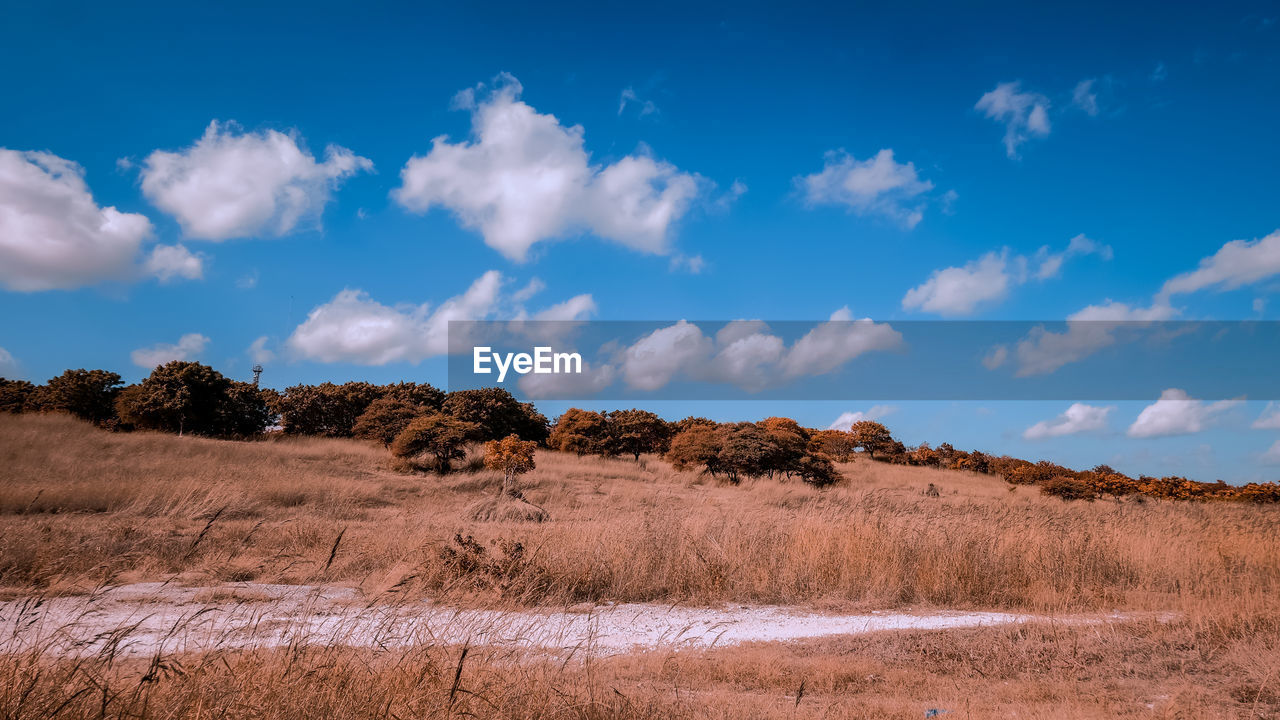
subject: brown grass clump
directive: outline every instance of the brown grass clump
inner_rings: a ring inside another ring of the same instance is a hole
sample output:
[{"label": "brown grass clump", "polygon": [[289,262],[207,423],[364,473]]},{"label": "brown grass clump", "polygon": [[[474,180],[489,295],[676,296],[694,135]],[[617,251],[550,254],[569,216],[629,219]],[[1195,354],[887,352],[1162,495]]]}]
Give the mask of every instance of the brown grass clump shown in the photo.
[{"label": "brown grass clump", "polygon": [[478,522],[539,523],[549,520],[550,516],[545,510],[530,503],[525,500],[506,493],[502,493],[496,496],[483,499],[468,508],[467,513],[470,518]]}]

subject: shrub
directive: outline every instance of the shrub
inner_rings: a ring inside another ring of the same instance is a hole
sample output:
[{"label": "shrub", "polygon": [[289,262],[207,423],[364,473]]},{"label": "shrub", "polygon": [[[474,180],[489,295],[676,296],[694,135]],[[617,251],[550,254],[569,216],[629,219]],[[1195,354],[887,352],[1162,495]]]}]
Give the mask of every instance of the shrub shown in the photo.
[{"label": "shrub", "polygon": [[587,454],[604,454],[606,450],[608,430],[604,415],[597,412],[571,408],[559,417],[552,428],[547,443],[550,448],[564,452],[572,452],[579,456]]},{"label": "shrub", "polygon": [[26,398],[25,409],[29,411],[63,411],[94,423],[104,423],[116,415],[114,402],[121,389],[122,380],[120,375],[109,370],[66,370],[62,375],[51,379],[44,385],[34,388]]},{"label": "shrub", "polygon": [[501,440],[493,440],[485,444],[485,466],[504,473],[503,495],[521,497],[515,485],[516,477],[535,468],[534,454],[537,446],[536,442],[521,440],[518,435],[512,434]]},{"label": "shrub", "polygon": [[1068,476],[1060,475],[1040,483],[1040,489],[1043,494],[1057,497],[1067,500],[1094,500],[1098,495],[1093,486],[1087,481]]},{"label": "shrub", "polygon": [[24,411],[27,399],[36,387],[32,383],[22,380],[11,380],[0,378],[0,412],[19,413]]},{"label": "shrub", "polygon": [[474,433],[474,429],[472,425],[440,413],[433,413],[411,420],[391,444],[391,450],[394,456],[402,458],[410,458],[423,454],[429,454],[434,457],[436,469],[442,474],[451,471],[451,461],[465,457],[465,444]]},{"label": "shrub", "polygon": [[842,475],[837,470],[831,460],[825,456],[819,454],[815,455],[805,455],[799,458],[796,464],[796,471],[803,481],[817,487],[825,487],[835,483],[842,479]]},{"label": "shrub", "polygon": [[373,401],[369,406],[357,419],[353,427],[353,435],[358,438],[379,442],[388,447],[413,419],[430,412],[426,406],[402,396],[392,395]]},{"label": "shrub", "polygon": [[530,404],[517,401],[509,392],[500,388],[482,388],[452,392],[447,395],[442,406],[445,413],[459,420],[473,424],[475,428],[474,440],[492,440],[506,437],[513,434],[521,439],[542,443],[546,442],[549,434],[547,419]]}]

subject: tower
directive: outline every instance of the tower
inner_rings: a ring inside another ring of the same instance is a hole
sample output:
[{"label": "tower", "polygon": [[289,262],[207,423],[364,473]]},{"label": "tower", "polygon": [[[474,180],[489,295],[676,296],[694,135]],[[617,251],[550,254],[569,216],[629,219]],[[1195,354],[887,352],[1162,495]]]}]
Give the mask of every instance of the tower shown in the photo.
[{"label": "tower", "polygon": [[256,388],[259,384],[259,380],[260,376],[263,371],[263,367],[259,364],[255,364],[252,368],[252,371],[254,375],[253,380],[253,386]]}]

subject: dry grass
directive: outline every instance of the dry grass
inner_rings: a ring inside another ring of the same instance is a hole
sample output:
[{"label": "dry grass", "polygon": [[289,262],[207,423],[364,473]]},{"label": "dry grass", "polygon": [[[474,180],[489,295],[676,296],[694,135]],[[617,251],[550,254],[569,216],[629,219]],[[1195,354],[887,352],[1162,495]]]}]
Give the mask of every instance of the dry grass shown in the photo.
[{"label": "dry grass", "polygon": [[[440,554],[455,534],[472,535],[487,546],[500,539],[522,543],[528,551],[517,578],[491,593],[476,593],[474,581],[459,583],[476,602],[563,603],[586,601],[645,601],[802,603],[850,609],[910,605],[1060,611],[1087,609],[1180,609],[1219,601],[1269,607],[1280,594],[1280,508],[1148,501],[1069,503],[972,474],[860,462],[843,467],[848,483],[822,492],[794,481],[760,480],[724,487],[650,457],[638,463],[543,452],[522,486],[529,501],[551,513],[549,523],[475,522],[468,511],[479,500],[496,496],[502,478],[487,471],[443,477],[392,472],[386,451],[351,441],[313,440],[237,443],[153,434],[111,435],[58,416],[0,417],[0,464],[7,476],[0,486],[0,585],[12,591],[59,591],[115,582],[171,579],[202,584],[236,579],[299,584],[341,583],[373,592],[393,588],[448,594],[455,579]],[[942,489],[940,499],[923,494],[930,482]]]},{"label": "dry grass", "polygon": [[[922,717],[930,707],[952,710],[946,718],[1280,718],[1280,507],[1145,501],[1069,503],[973,474],[859,462],[841,467],[848,482],[822,492],[793,481],[763,480],[725,487],[648,457],[639,463],[540,452],[537,469],[521,480],[527,498],[551,514],[548,523],[476,522],[467,513],[477,501],[497,494],[502,478],[486,471],[441,477],[395,473],[384,450],[349,441],[305,440],[235,443],[151,434],[112,435],[57,416],[0,417],[0,585],[11,595],[69,592],[107,582],[174,579],[199,585],[231,580],[350,585],[371,594],[428,595],[471,604],[555,604],[585,601],[762,602],[849,609],[909,606],[1070,612],[1109,609],[1176,611],[1179,620],[1094,627],[1036,626],[923,633],[895,633],[809,642],[570,661],[472,648],[460,666],[461,648],[429,645],[394,651],[317,647],[156,658],[151,664],[108,657],[62,660],[38,653],[0,658],[0,717],[306,717],[665,718]],[[491,576],[460,571],[454,535],[473,536],[489,551]],[[504,556],[518,541],[524,553]],[[942,497],[925,496],[931,482]]]}]

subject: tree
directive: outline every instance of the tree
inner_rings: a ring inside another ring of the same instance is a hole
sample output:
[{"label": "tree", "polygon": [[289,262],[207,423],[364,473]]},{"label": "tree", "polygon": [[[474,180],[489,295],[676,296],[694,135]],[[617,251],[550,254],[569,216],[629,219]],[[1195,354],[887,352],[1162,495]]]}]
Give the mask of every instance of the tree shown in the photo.
[{"label": "tree", "polygon": [[717,425],[693,424],[672,438],[666,456],[677,470],[683,470],[701,467],[714,477],[720,471],[719,452],[723,437],[723,433]]},{"label": "tree", "polygon": [[245,437],[262,433],[269,421],[269,412],[264,398],[252,384],[231,381],[210,367],[196,362],[172,361],[155,368],[142,383],[127,388],[119,394],[116,405],[121,419],[137,427],[172,432],[227,437]]},{"label": "tree", "polygon": [[856,448],[851,433],[830,429],[814,432],[810,439],[808,449],[810,453],[821,453],[838,462],[849,462]]},{"label": "tree", "polygon": [[558,418],[551,430],[547,443],[553,449],[565,452],[572,452],[580,456],[587,454],[603,454],[608,437],[608,429],[605,418],[601,413],[574,408],[570,408]]},{"label": "tree", "polygon": [[326,383],[318,385],[298,385],[287,388],[283,396],[278,399],[273,409],[280,417],[280,421],[285,433],[334,437],[352,437],[356,420],[364,413],[372,402],[383,396],[384,388],[364,382],[349,382],[341,385]]},{"label": "tree", "polygon": [[28,398],[35,389],[33,384],[24,380],[11,380],[0,377],[0,412],[17,413],[23,412]]},{"label": "tree", "polygon": [[659,453],[664,451],[669,442],[667,423],[654,413],[636,409],[611,411],[605,416],[610,454],[617,453],[632,454],[634,459],[638,461],[641,454],[649,452]]},{"label": "tree", "polygon": [[486,443],[484,462],[486,467],[504,473],[502,494],[514,497],[521,497],[514,482],[517,476],[528,472],[535,467],[534,454],[537,447],[537,442],[521,440],[519,436],[512,434],[501,440],[493,440]]},{"label": "tree", "polygon": [[62,375],[50,379],[45,385],[35,388],[27,398],[26,408],[41,411],[63,411],[94,423],[104,423],[115,416],[114,402],[122,384],[120,375],[111,371],[78,369],[65,371]]},{"label": "tree", "polygon": [[440,411],[446,394],[428,383],[401,382],[380,387],[382,398],[391,398],[406,401],[421,406],[427,411]]},{"label": "tree", "polygon": [[849,432],[852,437],[855,446],[867,452],[873,460],[878,452],[884,455],[892,453],[895,446],[895,441],[888,429],[884,425],[873,421],[865,420],[853,423]]},{"label": "tree", "polygon": [[475,440],[490,440],[502,438],[514,434],[522,439],[542,443],[546,442],[549,434],[547,418],[537,411],[532,404],[519,402],[508,392],[500,388],[481,388],[451,392],[447,395],[442,406],[444,412],[457,419],[474,424],[476,428]]},{"label": "tree", "polygon": [[841,480],[842,476],[835,467],[831,460],[822,454],[807,454],[799,458],[796,464],[796,471],[803,481],[817,487],[825,487]]},{"label": "tree", "polygon": [[789,474],[800,472],[799,461],[806,453],[809,441],[809,432],[791,418],[769,417],[757,424],[763,430],[773,447],[762,468],[771,476],[775,472]]},{"label": "tree", "polygon": [[401,458],[411,458],[426,452],[434,457],[437,470],[442,474],[450,472],[452,460],[465,457],[465,446],[474,429],[470,424],[440,413],[432,413],[412,420],[395,438],[391,445],[392,454]]},{"label": "tree", "polygon": [[726,426],[723,443],[718,454],[719,464],[733,484],[739,483],[741,476],[758,476],[764,474],[768,459],[776,452],[776,448],[763,430],[753,423],[742,422]]},{"label": "tree", "polygon": [[373,401],[359,417],[353,427],[353,435],[358,438],[380,442],[385,446],[390,446],[395,439],[409,424],[412,420],[431,411],[428,407],[409,399],[405,396],[390,395]]}]

